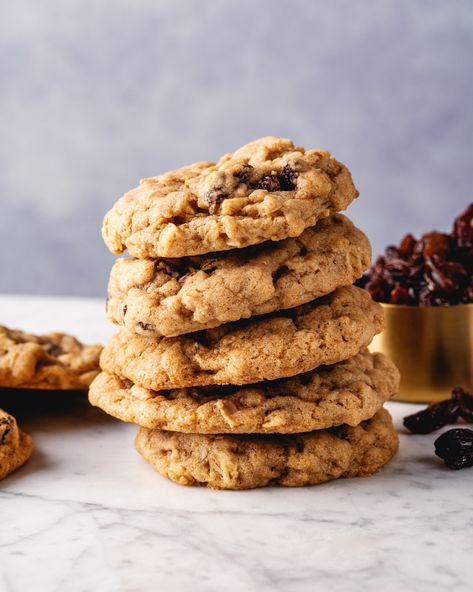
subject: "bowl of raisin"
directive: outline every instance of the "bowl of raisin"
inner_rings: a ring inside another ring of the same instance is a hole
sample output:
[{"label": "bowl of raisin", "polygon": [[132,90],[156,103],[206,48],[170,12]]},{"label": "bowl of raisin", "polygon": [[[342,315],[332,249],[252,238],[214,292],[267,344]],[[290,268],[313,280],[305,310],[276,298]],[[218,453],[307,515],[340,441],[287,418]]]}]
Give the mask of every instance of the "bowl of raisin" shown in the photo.
[{"label": "bowl of raisin", "polygon": [[383,352],[396,363],[401,373],[401,384],[397,398],[404,401],[429,402],[445,399],[453,384],[463,384],[473,389],[473,202],[462,214],[455,219],[451,233],[427,232],[418,239],[408,233],[397,246],[389,246],[359,282],[385,310],[385,330],[373,340],[370,350]]}]

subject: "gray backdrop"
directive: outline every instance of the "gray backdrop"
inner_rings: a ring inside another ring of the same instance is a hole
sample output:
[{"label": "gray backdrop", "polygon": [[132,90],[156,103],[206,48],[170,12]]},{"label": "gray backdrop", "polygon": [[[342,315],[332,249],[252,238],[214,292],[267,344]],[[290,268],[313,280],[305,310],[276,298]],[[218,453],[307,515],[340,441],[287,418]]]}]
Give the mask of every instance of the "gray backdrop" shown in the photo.
[{"label": "gray backdrop", "polygon": [[469,1],[357,0],[314,1],[306,0],[107,0],[2,0],[0,7],[0,139],[0,229],[2,237],[0,291],[50,294],[103,295],[112,258],[100,239],[101,218],[113,201],[142,178],[201,159],[212,159],[264,134],[289,136],[298,144],[329,149],[350,167],[362,197],[349,210],[350,217],[369,234],[376,252],[408,231],[449,227],[453,215],[473,199],[473,151],[473,4]]}]

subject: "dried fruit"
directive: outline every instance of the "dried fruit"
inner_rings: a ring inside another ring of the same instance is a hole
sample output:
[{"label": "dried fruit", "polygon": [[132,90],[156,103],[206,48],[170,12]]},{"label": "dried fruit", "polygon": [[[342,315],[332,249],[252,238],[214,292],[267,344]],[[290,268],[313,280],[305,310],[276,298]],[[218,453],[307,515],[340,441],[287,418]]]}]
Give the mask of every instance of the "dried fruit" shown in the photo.
[{"label": "dried fruit", "polygon": [[358,284],[368,290],[374,299],[380,302],[396,304],[429,306],[452,305],[473,302],[473,202],[454,222],[451,235],[438,232],[425,233],[418,241],[411,233],[405,236],[398,247],[390,246],[385,249],[384,255],[380,256]]},{"label": "dried fruit", "polygon": [[449,468],[456,470],[473,466],[473,430],[464,428],[462,429],[457,428],[448,431],[442,434],[435,442],[435,454],[441,458]]},{"label": "dried fruit", "polygon": [[252,187],[256,189],[264,189],[270,192],[277,191],[292,191],[296,186],[298,173],[288,165],[285,165],[279,173],[272,173],[264,176],[256,182],[252,184]]},{"label": "dried fruit", "polygon": [[205,202],[207,203],[209,212],[211,214],[215,214],[221,204],[228,196],[228,194],[224,188],[223,185],[219,185],[208,191],[205,196]]},{"label": "dried fruit", "polygon": [[430,406],[425,409],[404,418],[403,423],[406,428],[413,433],[418,434],[426,434],[434,431],[446,425],[455,421],[457,416],[454,411],[452,414],[450,407],[451,403],[450,399]]},{"label": "dried fruit", "polygon": [[459,414],[464,421],[473,423],[473,394],[469,393],[460,387],[455,387],[452,392],[452,399],[458,404],[459,408]]},{"label": "dried fruit", "polygon": [[234,176],[242,183],[246,183],[248,182],[254,167],[248,164],[246,164],[241,166],[241,168],[234,172]]},{"label": "dried fruit", "polygon": [[268,175],[263,176],[257,183],[253,186],[258,189],[263,189],[269,192],[277,191],[281,189],[280,182],[278,175],[273,173]]},{"label": "dried fruit", "polygon": [[473,395],[469,393],[460,387],[452,389],[451,398],[431,405],[416,413],[405,417],[402,422],[406,428],[413,433],[418,434],[426,434],[436,430],[448,424],[455,423],[460,418],[468,422],[473,421]]},{"label": "dried fruit", "polygon": [[288,165],[285,165],[281,170],[279,177],[280,179],[281,190],[286,191],[293,190],[296,186],[297,179],[298,173]]}]

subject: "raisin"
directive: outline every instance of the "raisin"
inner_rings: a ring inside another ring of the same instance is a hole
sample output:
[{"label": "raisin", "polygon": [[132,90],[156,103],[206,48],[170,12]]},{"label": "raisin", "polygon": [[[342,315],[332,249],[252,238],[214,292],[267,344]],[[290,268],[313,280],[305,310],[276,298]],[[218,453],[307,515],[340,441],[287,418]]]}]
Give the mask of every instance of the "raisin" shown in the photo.
[{"label": "raisin", "polygon": [[125,316],[127,312],[128,306],[125,304],[123,307],[123,315],[125,318]]},{"label": "raisin", "polygon": [[408,416],[403,419],[403,423],[406,428],[413,433],[418,434],[427,434],[457,420],[458,414],[458,404],[450,399],[446,400],[435,404],[430,405],[426,408],[414,414]]},{"label": "raisin", "polygon": [[263,189],[269,192],[277,191],[281,189],[280,182],[278,175],[273,173],[266,175],[261,178],[252,186],[256,189]]},{"label": "raisin", "polygon": [[458,403],[459,409],[459,415],[464,421],[473,423],[473,394],[471,394],[460,387],[455,387],[452,392],[452,399]]},{"label": "raisin", "polygon": [[250,164],[246,164],[242,166],[242,168],[233,173],[236,178],[242,183],[243,183],[247,184],[251,175],[253,168]]},{"label": "raisin", "polygon": [[205,201],[208,206],[209,214],[215,214],[223,201],[228,197],[228,193],[223,190],[223,186],[218,186],[207,192],[205,196]]},{"label": "raisin", "polygon": [[425,233],[418,241],[412,234],[405,235],[399,246],[387,246],[384,255],[378,257],[368,272],[357,284],[367,290],[376,301],[389,303],[428,306],[455,305],[473,302],[473,203],[454,222],[453,230],[450,235],[438,232]]},{"label": "raisin", "polygon": [[459,247],[464,248],[473,248],[473,203],[468,206],[468,208],[454,221],[453,233],[452,233],[456,240]]},{"label": "raisin", "polygon": [[399,253],[404,257],[411,255],[415,246],[417,242],[415,238],[412,234],[406,234],[402,240],[399,247]]},{"label": "raisin", "polygon": [[140,321],[138,324],[141,329],[145,331],[150,331],[155,329],[154,325],[153,325],[149,323],[145,323]]},{"label": "raisin", "polygon": [[252,184],[252,188],[257,189],[263,189],[269,192],[280,191],[290,191],[295,189],[298,173],[288,165],[285,165],[281,170],[279,174],[275,173],[271,173],[263,176],[256,182]]},{"label": "raisin", "polygon": [[450,423],[454,423],[460,418],[468,422],[473,422],[473,395],[466,391],[461,387],[455,387],[451,393],[451,398],[431,405],[420,411],[404,418],[403,422],[406,428],[413,433],[420,434],[425,434],[436,430]]},{"label": "raisin", "polygon": [[473,466],[473,429],[458,428],[452,429],[442,434],[435,442],[435,454],[442,459],[449,468],[456,470]]},{"label": "raisin", "polygon": [[408,290],[404,287],[398,286],[391,291],[390,299],[392,303],[397,304],[408,304],[410,299]]},{"label": "raisin", "polygon": [[424,258],[429,258],[436,257],[440,259],[443,259],[447,257],[450,247],[450,237],[446,234],[435,232],[424,234],[422,240]]},{"label": "raisin", "polygon": [[285,165],[281,170],[279,177],[280,186],[282,191],[290,191],[295,189],[298,175],[298,173],[288,165]]}]

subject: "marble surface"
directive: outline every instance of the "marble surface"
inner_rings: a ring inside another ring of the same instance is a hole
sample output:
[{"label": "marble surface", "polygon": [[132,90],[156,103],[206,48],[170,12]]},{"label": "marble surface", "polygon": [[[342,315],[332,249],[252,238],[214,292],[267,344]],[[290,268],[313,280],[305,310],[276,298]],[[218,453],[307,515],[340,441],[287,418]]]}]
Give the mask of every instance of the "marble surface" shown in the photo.
[{"label": "marble surface", "polygon": [[[346,591],[471,590],[473,534],[472,515],[473,470],[448,471],[433,454],[433,436],[410,436],[402,431],[400,418],[415,407],[395,402],[388,404],[401,434],[400,454],[380,473],[370,478],[335,482],[318,487],[299,489],[278,488],[245,492],[220,492],[180,487],[156,475],[133,449],[134,428],[107,417],[76,395],[32,395],[22,392],[2,394],[2,406],[15,408],[25,430],[32,434],[36,447],[33,457],[25,466],[0,484],[0,591],[5,592],[35,591],[122,592],[157,590],[294,591],[317,590]],[[0,298],[1,322],[36,331],[60,329],[72,331],[85,340],[106,340],[113,330],[105,321],[102,301],[4,296]]]}]

